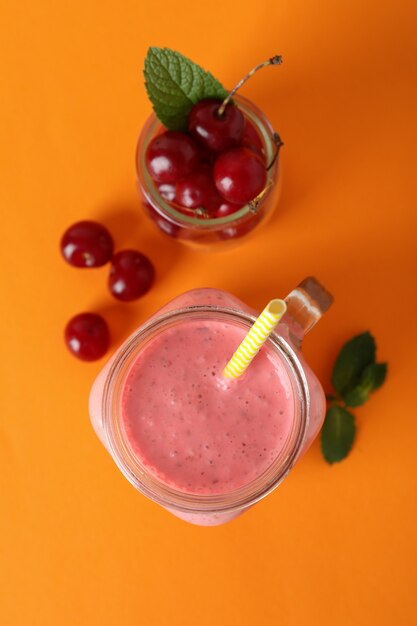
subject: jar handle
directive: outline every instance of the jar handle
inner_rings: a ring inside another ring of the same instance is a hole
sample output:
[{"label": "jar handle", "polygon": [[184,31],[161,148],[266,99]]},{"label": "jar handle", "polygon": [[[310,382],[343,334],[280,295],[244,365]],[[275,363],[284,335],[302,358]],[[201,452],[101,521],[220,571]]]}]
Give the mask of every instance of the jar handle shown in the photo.
[{"label": "jar handle", "polygon": [[287,306],[287,311],[285,317],[291,333],[300,345],[303,338],[311,329],[329,308],[333,301],[333,296],[313,277],[306,277],[285,299]]}]

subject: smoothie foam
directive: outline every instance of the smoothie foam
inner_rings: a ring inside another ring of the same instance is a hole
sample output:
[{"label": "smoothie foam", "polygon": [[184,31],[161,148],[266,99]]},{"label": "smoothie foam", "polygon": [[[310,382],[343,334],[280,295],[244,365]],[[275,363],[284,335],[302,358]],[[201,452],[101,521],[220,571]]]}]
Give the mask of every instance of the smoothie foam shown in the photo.
[{"label": "smoothie foam", "polygon": [[291,382],[284,365],[272,348],[264,346],[243,376],[237,380],[227,380],[221,375],[224,367],[247,331],[238,325],[208,319],[177,323],[150,341],[137,357],[126,377],[121,398],[122,421],[125,435],[133,451],[143,465],[160,480],[178,490],[202,495],[226,493],[246,485],[262,474],[279,455],[291,433],[294,417],[294,400]]}]

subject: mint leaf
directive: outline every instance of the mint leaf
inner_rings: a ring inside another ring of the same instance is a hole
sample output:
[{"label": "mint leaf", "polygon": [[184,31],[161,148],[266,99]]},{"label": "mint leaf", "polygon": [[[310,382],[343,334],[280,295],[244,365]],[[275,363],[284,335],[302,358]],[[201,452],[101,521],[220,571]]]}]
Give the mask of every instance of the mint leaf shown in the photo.
[{"label": "mint leaf", "polygon": [[372,363],[363,370],[361,375],[359,384],[355,387],[343,393],[343,399],[346,405],[350,407],[356,407],[365,403],[368,399],[370,393],[381,387],[385,380],[387,371],[387,363]]},{"label": "mint leaf", "polygon": [[165,48],[150,47],[145,60],[144,70],[145,84],[146,89],[156,115],[161,122],[170,130],[186,130],[188,116],[194,104],[205,98],[214,98],[223,99],[227,96],[227,92],[219,82],[209,73],[176,51]]},{"label": "mint leaf", "polygon": [[328,409],[326,415],[323,427],[321,433],[321,447],[324,458],[330,464],[340,461],[346,457],[351,449],[355,436],[355,429],[354,416],[347,410],[339,406],[334,405]]},{"label": "mint leaf", "polygon": [[359,385],[344,393],[343,398],[345,405],[352,408],[360,406],[364,404],[368,400],[369,394],[369,390],[366,386]]},{"label": "mint leaf", "polygon": [[332,383],[336,391],[343,396],[347,390],[352,389],[359,384],[362,373],[366,367],[375,361],[375,357],[376,347],[374,339],[368,331],[355,337],[346,343],[342,348],[336,360],[332,375]]},{"label": "mint leaf", "polygon": [[385,381],[387,372],[387,363],[372,363],[366,367],[362,374],[361,379],[361,383],[368,388],[370,392],[377,390],[382,386]]}]

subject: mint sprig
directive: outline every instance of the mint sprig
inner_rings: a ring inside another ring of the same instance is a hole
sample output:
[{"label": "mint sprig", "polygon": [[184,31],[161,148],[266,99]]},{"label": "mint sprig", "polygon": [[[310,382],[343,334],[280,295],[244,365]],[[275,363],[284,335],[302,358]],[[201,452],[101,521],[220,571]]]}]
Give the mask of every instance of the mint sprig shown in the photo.
[{"label": "mint sprig", "polygon": [[370,394],[382,386],[385,380],[387,372],[387,363],[376,363],[376,341],[368,331],[350,339],[342,348],[335,362],[332,375],[332,382],[336,395],[329,397],[330,405],[327,411],[321,434],[321,445],[323,456],[328,463],[338,462],[344,459],[350,451],[354,442],[356,429],[354,415],[347,409],[363,405],[369,398]]},{"label": "mint sprig", "polygon": [[186,130],[188,116],[194,104],[205,98],[214,98],[223,99],[227,97],[227,92],[221,84],[208,72],[178,52],[165,48],[152,47],[148,49],[144,67],[145,86],[156,115],[165,127],[171,130]]}]

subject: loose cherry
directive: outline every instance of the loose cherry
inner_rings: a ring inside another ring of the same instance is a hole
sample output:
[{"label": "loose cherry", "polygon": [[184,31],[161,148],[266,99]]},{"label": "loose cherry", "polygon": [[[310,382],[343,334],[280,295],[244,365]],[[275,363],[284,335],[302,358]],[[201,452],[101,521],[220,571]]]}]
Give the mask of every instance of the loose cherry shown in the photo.
[{"label": "loose cherry", "polygon": [[210,215],[214,213],[219,207],[222,202],[222,198],[219,194],[213,181],[211,170],[206,164],[176,184],[176,202],[184,207],[193,209],[202,208],[206,209]]},{"label": "loose cherry", "polygon": [[60,244],[61,253],[66,261],[73,266],[81,268],[90,268],[99,267],[107,263],[111,259],[113,252],[113,240],[107,229],[99,223],[92,221],[81,221],[74,224],[67,229],[62,237]]},{"label": "loose cherry", "polygon": [[87,361],[93,361],[99,359],[107,352],[110,342],[110,335],[106,321],[100,315],[93,313],[86,312],[77,315],[70,320],[65,329],[65,341],[68,348],[73,355],[82,360]]},{"label": "loose cherry", "polygon": [[226,201],[237,204],[245,204],[254,199],[265,187],[267,176],[265,165],[261,157],[245,147],[239,147],[223,153],[218,157],[214,165],[214,181],[218,191]]},{"label": "loose cherry", "polygon": [[122,301],[132,301],[144,295],[150,288],[154,282],[155,272],[152,262],[143,254],[134,250],[124,250],[114,254],[111,264],[108,283],[109,289],[113,296]]},{"label": "loose cherry", "polygon": [[219,111],[222,101],[215,99],[204,99],[194,105],[189,116],[188,125],[188,130],[200,143],[204,147],[214,152],[221,152],[230,148],[238,145],[242,136],[244,125],[244,116],[234,104],[228,104],[220,116]]},{"label": "loose cherry", "polygon": [[192,137],[184,133],[177,131],[167,131],[153,138],[146,151],[146,164],[149,172],[154,181],[158,183],[174,183],[192,172],[199,163],[199,149]]}]

